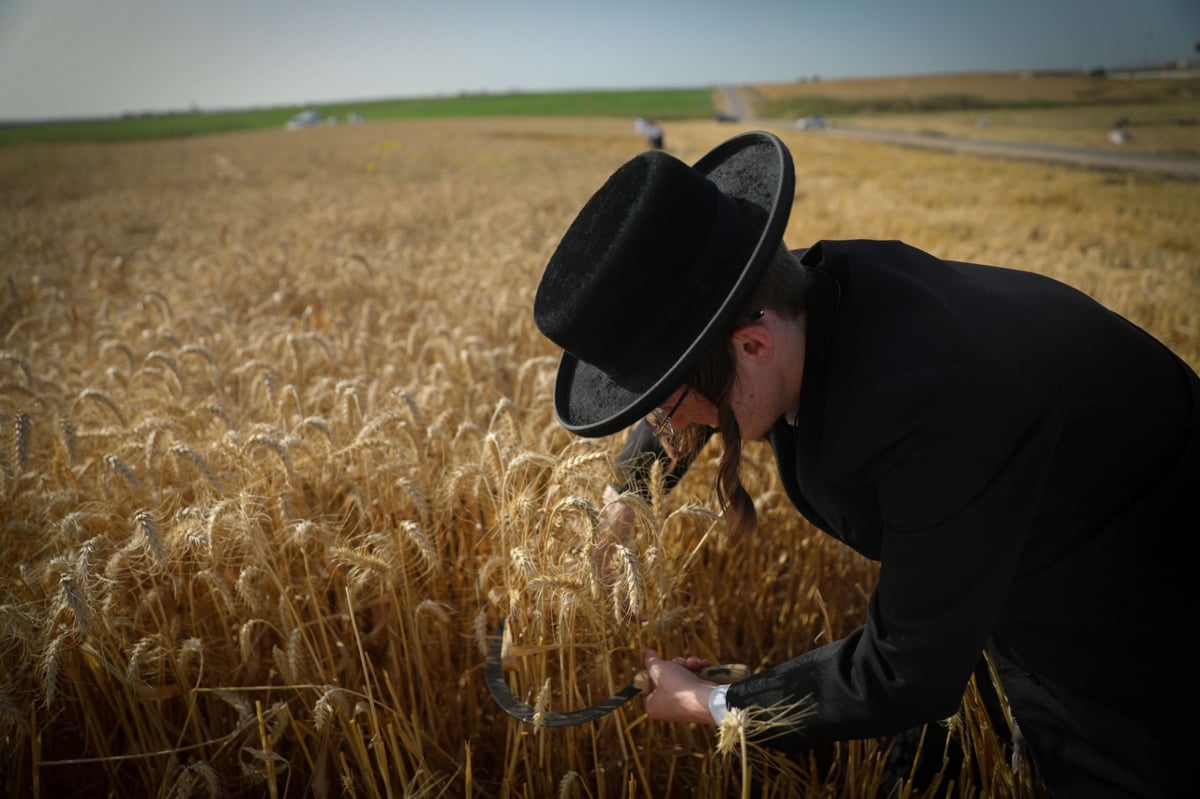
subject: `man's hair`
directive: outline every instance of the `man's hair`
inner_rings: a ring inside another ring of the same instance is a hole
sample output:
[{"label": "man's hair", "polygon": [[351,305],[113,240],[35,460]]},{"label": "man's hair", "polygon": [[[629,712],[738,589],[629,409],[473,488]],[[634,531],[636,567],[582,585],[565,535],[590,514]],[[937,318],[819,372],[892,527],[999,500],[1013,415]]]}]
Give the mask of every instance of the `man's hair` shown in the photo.
[{"label": "man's hair", "polygon": [[[756,524],[756,514],[753,502],[740,480],[741,436],[730,402],[736,379],[736,355],[730,338],[726,337],[722,345],[717,347],[686,382],[694,390],[714,404],[718,413],[717,429],[723,440],[723,449],[716,481],[718,499],[724,512],[728,531],[734,540],[753,530]],[[795,319],[806,311],[811,280],[809,270],[800,263],[798,255],[791,252],[782,241],[754,291],[739,310],[734,323],[735,328],[752,321],[760,311],[769,310],[785,318]],[[700,437],[694,427],[678,444],[681,454],[688,460],[694,457]]]}]

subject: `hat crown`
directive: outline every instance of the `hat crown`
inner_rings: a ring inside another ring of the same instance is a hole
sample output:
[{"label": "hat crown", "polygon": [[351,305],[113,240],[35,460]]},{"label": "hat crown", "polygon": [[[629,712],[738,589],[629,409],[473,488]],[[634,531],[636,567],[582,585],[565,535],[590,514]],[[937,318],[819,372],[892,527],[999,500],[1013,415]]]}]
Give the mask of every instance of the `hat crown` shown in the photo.
[{"label": "hat crown", "polygon": [[548,264],[534,303],[535,322],[543,333],[569,353],[599,368],[618,381],[653,357],[656,343],[679,316],[698,310],[712,293],[721,271],[740,273],[741,263],[733,263],[740,215],[738,203],[692,167],[661,151],[648,151],[626,163],[593,195],[567,231]]}]

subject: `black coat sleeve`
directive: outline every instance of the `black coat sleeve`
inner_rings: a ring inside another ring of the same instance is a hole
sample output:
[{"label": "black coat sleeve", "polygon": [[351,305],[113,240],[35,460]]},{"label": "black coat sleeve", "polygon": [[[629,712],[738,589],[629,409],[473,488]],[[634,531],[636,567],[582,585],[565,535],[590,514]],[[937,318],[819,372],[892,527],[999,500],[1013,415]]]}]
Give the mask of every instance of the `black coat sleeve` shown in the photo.
[{"label": "black coat sleeve", "polygon": [[983,376],[949,369],[939,374],[903,375],[862,400],[861,410],[847,409],[845,426],[827,433],[828,472],[832,488],[857,515],[840,520],[852,537],[877,537],[881,570],[864,625],[843,639],[811,651],[730,687],[727,700],[732,707],[787,708],[804,699],[805,715],[770,731],[768,745],[786,749],[889,734],[952,715],[1000,613],[1042,492],[1061,426],[1054,413],[1011,386],[990,382]]}]

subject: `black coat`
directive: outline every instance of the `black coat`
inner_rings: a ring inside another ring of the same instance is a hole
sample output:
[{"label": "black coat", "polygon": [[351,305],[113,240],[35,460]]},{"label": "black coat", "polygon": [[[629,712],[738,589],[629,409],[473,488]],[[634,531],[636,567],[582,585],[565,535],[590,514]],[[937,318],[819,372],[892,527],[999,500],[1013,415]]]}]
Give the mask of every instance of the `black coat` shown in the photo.
[{"label": "black coat", "polygon": [[[1106,757],[1145,773],[1171,767],[1169,748],[1180,742],[1166,713],[1180,713],[1196,662],[1196,624],[1182,590],[1185,560],[1200,528],[1195,510],[1183,504],[1200,490],[1200,384],[1193,370],[1147,333],[1073,288],[1030,272],[943,261],[900,242],[822,241],[805,252],[802,261],[815,271],[800,408],[795,426],[781,419],[769,434],[786,490],[799,511],[818,527],[882,565],[864,625],[851,634],[730,687],[730,707],[786,705],[808,695],[812,713],[770,746],[792,748],[890,734],[954,714],[984,649],[1002,662],[1006,693],[1049,783],[1086,769],[1105,771]],[[1091,786],[1121,784],[1135,792],[1155,790],[1126,776],[1100,774]]]}]

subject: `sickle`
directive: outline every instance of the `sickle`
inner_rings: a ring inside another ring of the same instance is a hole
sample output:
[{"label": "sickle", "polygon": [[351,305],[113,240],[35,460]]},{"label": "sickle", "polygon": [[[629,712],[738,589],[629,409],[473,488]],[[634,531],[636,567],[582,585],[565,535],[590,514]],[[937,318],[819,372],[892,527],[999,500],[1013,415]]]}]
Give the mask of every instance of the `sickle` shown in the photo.
[{"label": "sickle", "polygon": [[[490,644],[486,662],[486,674],[489,691],[495,700],[507,713],[525,723],[551,727],[564,727],[581,725],[602,718],[641,693],[646,680],[641,674],[630,684],[616,694],[590,707],[570,712],[541,711],[539,721],[534,718],[539,715],[534,707],[514,696],[504,676],[502,663],[503,639],[505,620],[501,619],[496,635]],[[718,682],[729,683],[746,676],[748,670],[744,665],[737,665],[709,667],[698,672],[703,678]]]}]

